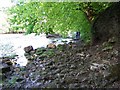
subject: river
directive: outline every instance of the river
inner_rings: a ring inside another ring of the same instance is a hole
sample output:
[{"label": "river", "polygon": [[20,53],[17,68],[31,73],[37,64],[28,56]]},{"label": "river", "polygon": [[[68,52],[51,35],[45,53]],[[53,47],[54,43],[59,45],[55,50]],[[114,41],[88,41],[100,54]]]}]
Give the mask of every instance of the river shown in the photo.
[{"label": "river", "polygon": [[45,47],[50,43],[53,41],[56,41],[55,45],[56,43],[56,45],[60,44],[64,44],[65,43],[61,41],[67,41],[66,43],[70,42],[72,39],[55,38],[51,38],[51,39],[46,38],[46,35],[44,34],[39,35],[35,35],[35,33],[33,33],[28,35],[20,34],[0,34],[0,57],[15,55],[18,55],[17,60],[17,64],[19,64],[21,66],[25,66],[27,63],[28,62],[24,55],[24,47],[26,47],[30,45],[32,45],[34,49],[38,48],[39,47]]}]

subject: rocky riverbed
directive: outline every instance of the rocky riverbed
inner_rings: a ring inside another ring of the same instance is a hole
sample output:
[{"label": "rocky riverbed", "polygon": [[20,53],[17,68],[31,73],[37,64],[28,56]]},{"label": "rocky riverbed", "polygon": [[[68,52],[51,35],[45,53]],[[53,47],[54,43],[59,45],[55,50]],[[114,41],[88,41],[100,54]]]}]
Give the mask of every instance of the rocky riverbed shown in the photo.
[{"label": "rocky riverbed", "polygon": [[35,48],[42,47],[46,47],[48,44],[52,42],[57,45],[60,44],[62,44],[70,42],[70,40],[73,40],[69,38],[67,38],[57,37],[57,34],[55,38],[54,35],[52,38],[52,34],[50,38],[46,38],[47,36],[45,34],[35,35],[35,33],[34,33],[27,35],[26,36],[23,32],[23,34],[0,34],[0,57],[2,57],[18,55],[17,58],[17,63],[21,65],[19,66],[24,66],[26,65],[28,61],[27,60],[24,56],[24,52],[23,48],[27,46],[32,45],[34,49]]},{"label": "rocky riverbed", "polygon": [[9,70],[11,71],[4,72],[2,78],[2,84],[1,84],[3,89],[8,88],[58,88],[120,88],[120,64],[118,61],[118,46],[114,40],[110,39],[108,42],[104,42],[104,43],[93,46],[76,43],[72,43],[61,45],[56,46],[58,47],[50,48],[40,48],[34,49],[30,46],[25,48],[24,49],[26,53],[24,54],[25,56],[28,60],[29,61],[26,66],[20,67],[14,67],[14,65],[11,66]]}]

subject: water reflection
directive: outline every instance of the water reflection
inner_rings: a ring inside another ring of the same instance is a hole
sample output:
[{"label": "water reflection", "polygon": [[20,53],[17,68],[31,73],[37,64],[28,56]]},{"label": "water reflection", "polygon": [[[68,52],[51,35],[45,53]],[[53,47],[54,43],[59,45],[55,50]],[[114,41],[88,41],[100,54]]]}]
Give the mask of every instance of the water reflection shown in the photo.
[{"label": "water reflection", "polygon": [[35,36],[34,32],[33,34],[26,35],[22,34],[0,34],[0,57],[7,56],[15,54],[19,55],[17,58],[17,63],[21,65],[19,66],[25,66],[27,63],[28,62],[24,56],[24,47],[31,45],[32,45],[34,49],[40,47],[45,47],[50,43],[54,41],[55,41],[56,46],[57,45],[59,44],[63,44],[65,43],[61,41],[69,41],[67,42],[71,41],[71,39],[67,39],[59,38],[50,39],[46,38],[45,34],[43,34]]}]

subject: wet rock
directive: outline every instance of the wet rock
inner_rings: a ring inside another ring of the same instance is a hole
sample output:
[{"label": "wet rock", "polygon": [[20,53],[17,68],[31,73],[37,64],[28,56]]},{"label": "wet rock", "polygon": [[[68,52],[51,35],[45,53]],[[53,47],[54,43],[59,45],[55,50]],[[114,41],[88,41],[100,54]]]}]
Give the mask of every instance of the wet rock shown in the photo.
[{"label": "wet rock", "polygon": [[6,73],[11,71],[10,65],[9,67],[8,65],[4,63],[0,63],[0,71],[2,71],[2,73]]},{"label": "wet rock", "polygon": [[20,68],[16,67],[14,70],[16,73],[21,71]]},{"label": "wet rock", "polygon": [[54,81],[45,86],[47,88],[59,88],[57,83],[55,82],[57,81]]},{"label": "wet rock", "polygon": [[16,82],[20,82],[24,80],[23,78],[19,78],[16,80]]},{"label": "wet rock", "polygon": [[53,56],[54,54],[55,56],[55,50],[51,49],[48,49],[47,51],[42,54],[43,55],[49,57]]},{"label": "wet rock", "polygon": [[66,44],[59,44],[57,47],[57,49],[61,51],[65,51],[65,50],[69,49],[69,46]]},{"label": "wet rock", "polygon": [[58,38],[62,37],[58,34],[50,34],[46,35],[46,38]]},{"label": "wet rock", "polygon": [[102,51],[107,51],[113,49],[113,47],[112,46],[108,46],[104,48],[103,47]]},{"label": "wet rock", "polygon": [[13,61],[12,63],[10,60],[5,62],[7,65],[13,65]]},{"label": "wet rock", "polygon": [[9,58],[4,58],[6,59],[2,59],[2,63],[6,63],[8,65],[12,65],[13,64],[10,60]]},{"label": "wet rock", "polygon": [[31,51],[30,52],[31,55],[35,54],[35,50]]},{"label": "wet rock", "polygon": [[117,40],[116,41],[115,37],[113,37],[109,39],[108,42],[112,44],[116,42]]},{"label": "wet rock", "polygon": [[47,66],[52,65],[56,62],[53,61],[50,61],[46,63]]},{"label": "wet rock", "polygon": [[19,55],[14,54],[13,55],[5,56],[0,59],[14,59]]},{"label": "wet rock", "polygon": [[68,73],[69,71],[68,67],[67,69],[66,67],[65,69],[60,72],[63,73]]},{"label": "wet rock", "polygon": [[45,48],[38,48],[34,51],[37,51],[35,53],[36,55],[40,55],[44,53],[46,50]]},{"label": "wet rock", "polygon": [[0,81],[3,80],[7,79],[6,78],[5,74],[3,74],[0,70]]},{"label": "wet rock", "polygon": [[77,83],[73,83],[75,84],[68,84],[70,85],[67,87],[72,88],[74,89],[75,88],[79,88],[81,86]]},{"label": "wet rock", "polygon": [[24,48],[25,53],[30,53],[28,52],[33,51],[33,46],[28,46]]},{"label": "wet rock", "polygon": [[52,43],[51,43],[47,45],[47,48],[51,49],[55,49],[56,47],[56,45]]},{"label": "wet rock", "polygon": [[1,59],[0,59],[2,63],[4,63],[10,66],[13,65],[13,66],[18,63],[16,61],[18,60],[16,59],[15,58],[16,57],[18,56],[16,55],[15,55],[14,58],[8,58],[10,57],[4,57]]},{"label": "wet rock", "polygon": [[64,78],[64,74],[57,73],[56,75],[57,79],[59,79]]},{"label": "wet rock", "polygon": [[64,79],[66,84],[68,84],[77,82],[77,78],[76,80],[73,76],[66,76],[68,77],[64,77],[66,78]]},{"label": "wet rock", "polygon": [[29,56],[25,56],[27,60],[30,60],[31,61],[35,59],[37,57],[35,57],[31,55],[27,55]]},{"label": "wet rock", "polygon": [[55,73],[56,73],[56,74],[61,72],[61,69],[57,69],[53,72]]},{"label": "wet rock", "polygon": [[51,70],[56,70],[57,68],[57,66],[53,65],[55,66],[51,66],[50,69]]},{"label": "wet rock", "polygon": [[44,54],[41,55],[37,57],[42,60],[48,56]]},{"label": "wet rock", "polygon": [[105,69],[105,65],[103,64],[92,63],[92,65],[90,65],[90,70],[95,71],[99,71],[101,69]]},{"label": "wet rock", "polygon": [[61,42],[65,43],[69,42],[67,40],[62,40]]},{"label": "wet rock", "polygon": [[80,53],[75,54],[78,56],[84,57],[86,55],[82,52]]},{"label": "wet rock", "polygon": [[70,69],[77,69],[77,66],[73,65],[72,66],[71,64]]},{"label": "wet rock", "polygon": [[24,56],[30,56],[30,53],[24,53]]}]

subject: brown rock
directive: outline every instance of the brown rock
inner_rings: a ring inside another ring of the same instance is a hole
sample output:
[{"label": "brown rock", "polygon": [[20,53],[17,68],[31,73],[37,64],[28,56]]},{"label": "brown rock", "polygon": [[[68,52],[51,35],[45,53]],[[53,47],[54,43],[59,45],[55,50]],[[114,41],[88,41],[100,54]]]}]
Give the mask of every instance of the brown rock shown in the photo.
[{"label": "brown rock", "polygon": [[51,43],[47,45],[47,48],[54,49],[56,48],[56,45],[52,43]]},{"label": "brown rock", "polygon": [[32,50],[33,52],[33,47],[32,46],[28,46],[24,48],[24,51],[27,53],[31,52]]}]

